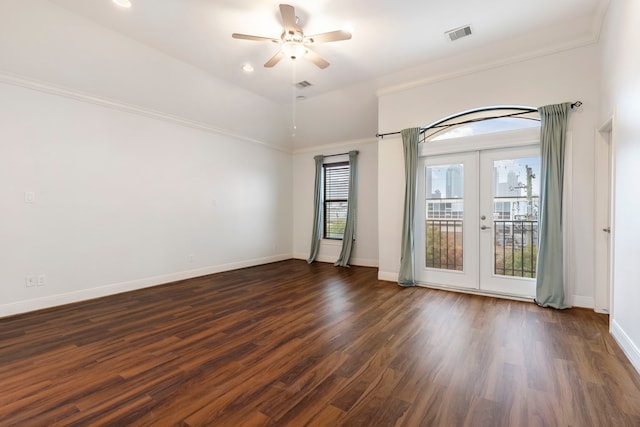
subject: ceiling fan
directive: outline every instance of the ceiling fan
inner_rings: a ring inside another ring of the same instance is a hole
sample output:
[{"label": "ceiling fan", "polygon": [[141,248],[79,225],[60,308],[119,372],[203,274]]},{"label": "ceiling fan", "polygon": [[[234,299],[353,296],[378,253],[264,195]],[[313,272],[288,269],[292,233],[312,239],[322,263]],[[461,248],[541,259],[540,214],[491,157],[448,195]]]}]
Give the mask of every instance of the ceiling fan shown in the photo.
[{"label": "ceiling fan", "polygon": [[279,7],[284,29],[279,39],[275,38],[233,33],[232,38],[256,41],[266,41],[280,44],[280,50],[263,65],[268,68],[275,66],[283,57],[287,56],[293,59],[304,57],[322,69],[329,67],[330,63],[311,50],[308,46],[314,44],[346,40],[351,39],[352,36],[350,32],[344,30],[340,30],[322,33],[311,36],[305,36],[302,29],[297,26],[297,19],[294,6],[280,3]]}]

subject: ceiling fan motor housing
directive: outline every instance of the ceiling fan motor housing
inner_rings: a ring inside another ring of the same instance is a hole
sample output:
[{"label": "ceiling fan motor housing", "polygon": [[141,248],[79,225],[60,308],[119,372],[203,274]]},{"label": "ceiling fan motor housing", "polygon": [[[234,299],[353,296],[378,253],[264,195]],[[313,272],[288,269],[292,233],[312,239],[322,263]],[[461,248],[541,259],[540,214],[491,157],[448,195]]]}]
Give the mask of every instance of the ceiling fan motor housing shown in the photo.
[{"label": "ceiling fan motor housing", "polygon": [[304,35],[301,29],[296,29],[295,31],[291,30],[283,32],[281,36],[282,41],[285,42],[290,42],[303,43],[304,39]]}]

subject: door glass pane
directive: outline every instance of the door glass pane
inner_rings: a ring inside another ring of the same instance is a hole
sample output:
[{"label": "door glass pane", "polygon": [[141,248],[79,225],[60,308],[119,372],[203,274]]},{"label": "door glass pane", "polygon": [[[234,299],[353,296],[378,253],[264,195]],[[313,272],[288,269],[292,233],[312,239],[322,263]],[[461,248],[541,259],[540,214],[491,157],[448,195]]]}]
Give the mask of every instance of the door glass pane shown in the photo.
[{"label": "door glass pane", "polygon": [[539,192],[540,161],[538,156],[532,157],[493,161],[493,219],[494,241],[494,274],[498,275],[519,277],[534,278],[536,269],[538,228]]},{"label": "door glass pane", "polygon": [[426,190],[425,199],[426,219],[425,236],[426,248],[425,267],[432,268],[463,271],[463,233],[464,193],[463,164],[447,164],[449,165],[426,166]]}]

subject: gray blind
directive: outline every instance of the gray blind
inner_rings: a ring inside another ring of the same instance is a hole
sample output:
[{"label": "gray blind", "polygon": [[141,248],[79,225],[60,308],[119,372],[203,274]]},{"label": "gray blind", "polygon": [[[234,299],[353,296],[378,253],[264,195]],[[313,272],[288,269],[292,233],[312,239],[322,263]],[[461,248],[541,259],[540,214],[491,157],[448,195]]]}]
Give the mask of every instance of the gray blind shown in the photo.
[{"label": "gray blind", "polygon": [[324,164],[324,239],[341,239],[343,238],[348,206],[349,176],[350,168],[348,162]]},{"label": "gray blind", "polygon": [[330,164],[325,166],[325,200],[329,201],[334,200],[342,200],[346,201],[348,199],[349,169],[349,165],[340,164],[339,166],[334,166]]}]

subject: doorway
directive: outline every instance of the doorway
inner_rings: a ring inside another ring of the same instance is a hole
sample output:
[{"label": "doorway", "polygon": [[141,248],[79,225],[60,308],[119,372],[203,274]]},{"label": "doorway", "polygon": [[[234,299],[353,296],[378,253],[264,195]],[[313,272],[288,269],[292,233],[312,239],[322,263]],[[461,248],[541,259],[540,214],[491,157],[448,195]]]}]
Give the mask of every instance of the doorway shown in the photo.
[{"label": "doorway", "polygon": [[516,297],[533,298],[535,294],[535,277],[537,254],[540,157],[537,144],[517,147],[495,148],[421,157],[418,172],[418,200],[416,212],[416,279],[422,284],[471,290]]},{"label": "doorway", "polygon": [[613,238],[613,230],[614,184],[613,180],[615,167],[613,128],[613,117],[604,123],[596,132],[595,203],[596,208],[595,215],[596,220],[595,233],[595,311],[601,313],[611,313],[612,292]]}]

